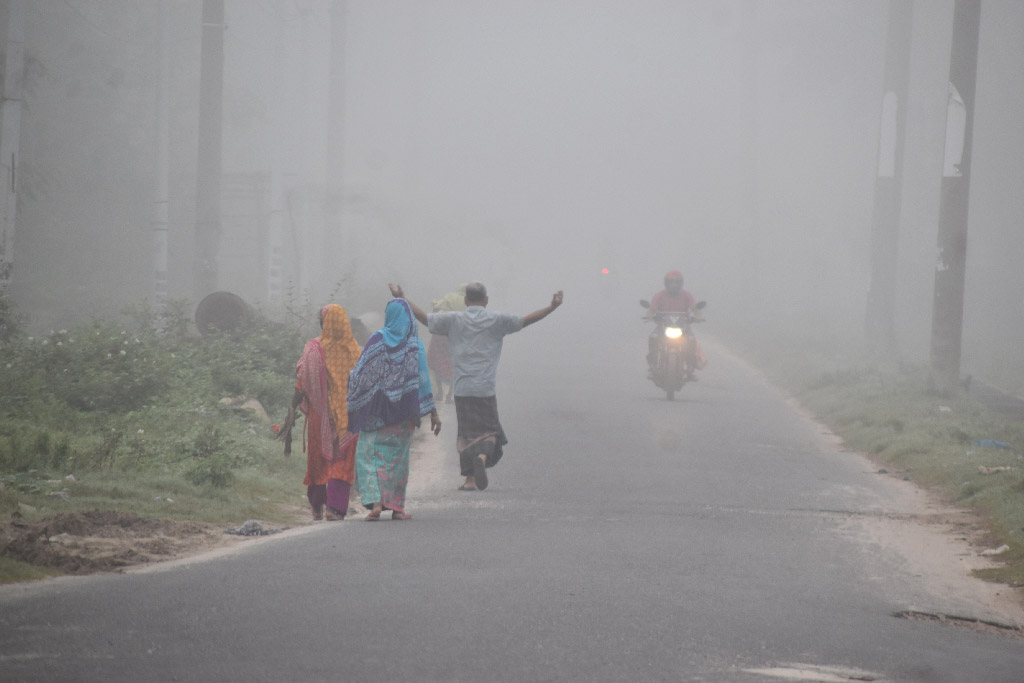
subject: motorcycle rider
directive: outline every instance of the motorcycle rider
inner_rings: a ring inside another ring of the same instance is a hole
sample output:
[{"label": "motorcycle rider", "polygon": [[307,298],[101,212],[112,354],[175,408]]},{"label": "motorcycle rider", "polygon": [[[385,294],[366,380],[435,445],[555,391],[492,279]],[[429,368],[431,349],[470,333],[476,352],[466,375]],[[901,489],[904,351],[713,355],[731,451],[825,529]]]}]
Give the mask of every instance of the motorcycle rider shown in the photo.
[{"label": "motorcycle rider", "polygon": [[[684,313],[688,312],[693,315],[695,319],[701,320],[695,297],[688,291],[683,289],[684,279],[680,271],[676,270],[669,270],[664,277],[664,289],[654,294],[652,298],[646,315],[649,319],[653,319],[660,313]],[[661,329],[655,329],[649,338],[649,352],[647,356],[650,372],[653,373],[657,355],[657,346],[660,340]],[[706,358],[698,343],[694,347],[695,356],[692,366],[702,370],[706,363]],[[687,379],[691,381],[697,380],[692,370]]]}]

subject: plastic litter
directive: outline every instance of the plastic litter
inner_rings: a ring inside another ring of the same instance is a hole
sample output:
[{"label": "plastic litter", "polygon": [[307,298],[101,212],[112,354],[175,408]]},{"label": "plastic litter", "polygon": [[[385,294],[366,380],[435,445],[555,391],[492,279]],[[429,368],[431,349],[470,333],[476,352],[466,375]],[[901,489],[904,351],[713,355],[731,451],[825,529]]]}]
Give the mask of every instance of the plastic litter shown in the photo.
[{"label": "plastic litter", "polygon": [[992,447],[1004,449],[1011,449],[1010,445],[1004,442],[994,440],[990,439],[981,439],[973,441],[974,445],[984,447]]},{"label": "plastic litter", "polygon": [[988,475],[1002,472],[1006,472],[1015,470],[1016,468],[1009,466],[995,466],[991,467],[983,466],[979,466],[978,469],[980,473],[984,475]]},{"label": "plastic litter", "polygon": [[1004,544],[996,548],[986,550],[981,552],[980,555],[985,556],[990,556],[997,555],[1001,554],[1010,550],[1010,546]]},{"label": "plastic litter", "polygon": [[279,532],[282,529],[266,529],[258,520],[247,520],[244,524],[239,527],[225,530],[225,533],[244,536],[264,536]]}]

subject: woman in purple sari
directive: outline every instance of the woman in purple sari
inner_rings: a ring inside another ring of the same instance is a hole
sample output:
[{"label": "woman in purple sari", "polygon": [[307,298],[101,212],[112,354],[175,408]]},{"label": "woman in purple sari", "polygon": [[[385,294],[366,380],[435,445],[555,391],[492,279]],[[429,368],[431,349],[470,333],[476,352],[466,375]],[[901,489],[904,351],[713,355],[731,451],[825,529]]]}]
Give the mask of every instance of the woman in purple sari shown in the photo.
[{"label": "woman in purple sari", "polygon": [[432,433],[438,435],[441,425],[433,399],[424,346],[417,335],[417,326],[408,303],[403,299],[394,299],[386,306],[384,327],[369,338],[355,367],[350,374],[348,392],[348,430],[360,433],[355,456],[355,473],[362,504],[371,510],[366,520],[377,521],[384,509],[392,510],[392,520],[408,520],[412,517],[405,512],[405,495],[408,479],[410,446],[414,430],[419,426],[421,417],[430,414]]}]

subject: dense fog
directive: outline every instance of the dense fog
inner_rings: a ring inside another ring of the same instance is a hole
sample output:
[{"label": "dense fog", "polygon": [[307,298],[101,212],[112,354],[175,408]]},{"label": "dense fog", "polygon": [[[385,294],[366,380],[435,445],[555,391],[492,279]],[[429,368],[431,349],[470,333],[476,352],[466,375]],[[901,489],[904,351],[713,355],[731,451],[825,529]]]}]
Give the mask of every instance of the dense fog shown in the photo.
[{"label": "dense fog", "polygon": [[[400,281],[411,299],[424,305],[474,278],[488,284],[494,308],[522,314],[545,305],[556,289],[565,289],[565,309],[612,326],[640,315],[636,301],[659,289],[665,271],[678,268],[724,329],[740,330],[769,320],[803,335],[864,336],[889,1],[733,0],[435,0],[225,0],[223,35],[222,163],[216,289],[231,291],[272,314],[292,304],[318,307],[330,297],[358,313],[384,307],[388,281]],[[162,33],[158,0],[69,0],[28,4],[17,186],[18,212],[11,294],[34,326],[47,330],[113,311],[152,293],[154,204],[160,172],[168,174],[169,296],[197,302],[210,291],[197,291],[197,172],[203,2],[169,1]],[[1015,342],[1024,334],[1024,192],[1024,2],[985,0],[982,7],[974,132],[964,336],[964,369],[1024,389],[1024,364]],[[896,301],[898,356],[919,362],[928,358],[953,18],[953,0],[914,2]],[[168,162],[158,167],[159,45],[164,33],[169,45]],[[281,250],[279,287],[273,282],[273,249]]]}]

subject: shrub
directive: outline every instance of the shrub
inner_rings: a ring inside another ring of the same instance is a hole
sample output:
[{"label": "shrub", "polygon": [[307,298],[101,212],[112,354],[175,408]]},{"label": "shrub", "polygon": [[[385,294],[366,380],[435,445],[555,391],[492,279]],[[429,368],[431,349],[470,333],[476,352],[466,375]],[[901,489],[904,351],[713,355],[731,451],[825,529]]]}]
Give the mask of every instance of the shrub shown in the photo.
[{"label": "shrub", "polygon": [[186,471],[185,475],[189,481],[198,486],[210,485],[216,488],[225,488],[233,479],[232,464],[230,458],[220,454],[193,463]]},{"label": "shrub", "polygon": [[[147,468],[203,485],[227,486],[235,468],[256,466],[251,446],[240,446],[251,434],[265,434],[252,424],[252,414],[219,410],[218,401],[225,396],[256,398],[269,413],[284,413],[290,401],[295,380],[294,368],[306,338],[301,332],[254,315],[250,325],[235,333],[197,337],[187,316],[186,302],[170,302],[159,319],[146,305],[123,309],[120,321],[93,321],[71,328],[28,337],[19,330],[0,346],[0,473],[22,473],[33,469],[69,472],[103,469],[118,472]],[[17,320],[8,300],[0,297],[0,313],[4,320]]]}]

